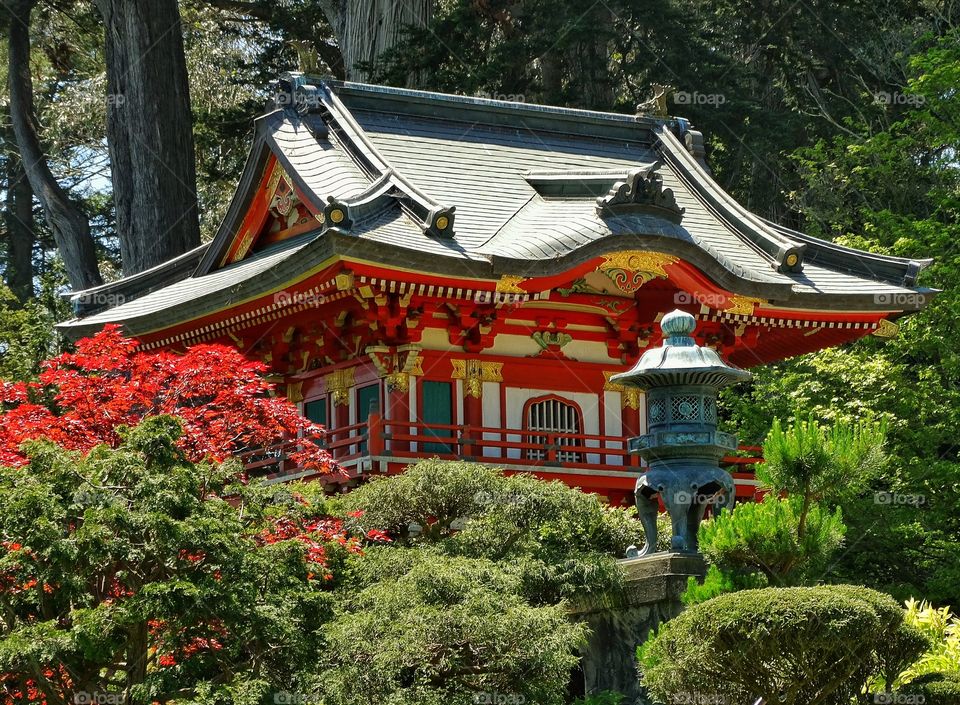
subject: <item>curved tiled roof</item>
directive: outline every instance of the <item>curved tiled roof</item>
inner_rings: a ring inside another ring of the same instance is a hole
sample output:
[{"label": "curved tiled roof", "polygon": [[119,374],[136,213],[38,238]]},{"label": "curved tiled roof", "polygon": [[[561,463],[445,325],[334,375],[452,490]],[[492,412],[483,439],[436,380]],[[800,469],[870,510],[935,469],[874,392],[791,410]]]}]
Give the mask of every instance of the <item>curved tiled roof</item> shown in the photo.
[{"label": "curved tiled roof", "polygon": [[[256,122],[256,137],[232,204],[212,244],[159,268],[98,289],[98,294],[123,291],[123,303],[107,310],[84,302],[85,291],[74,297],[90,316],[64,324],[67,329],[86,331],[110,321],[125,322],[133,333],[188,319],[297,277],[320,257],[353,256],[389,265],[448,275],[495,279],[504,274],[547,277],[597,255],[621,249],[646,248],[683,257],[729,291],[802,307],[843,310],[882,310],[877,294],[914,293],[917,274],[929,261],[888,257],[845,248],[793,231],[754,215],[733,200],[713,180],[699,157],[684,145],[697,143],[697,135],[683,119],[659,119],[548,107],[321,80],[292,75],[281,81],[278,103]],[[335,201],[350,214],[341,227],[327,222],[311,233],[256,254],[241,263],[220,267],[272,153],[316,212]],[[600,206],[597,196],[611,196],[638,174],[663,190],[666,206]]]}]

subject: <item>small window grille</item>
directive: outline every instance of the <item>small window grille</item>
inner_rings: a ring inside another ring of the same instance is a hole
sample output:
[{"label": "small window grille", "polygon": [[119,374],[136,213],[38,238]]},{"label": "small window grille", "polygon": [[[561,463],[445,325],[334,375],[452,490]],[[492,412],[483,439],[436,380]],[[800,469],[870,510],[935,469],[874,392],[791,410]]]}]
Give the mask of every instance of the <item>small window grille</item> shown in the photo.
[{"label": "small window grille", "polygon": [[[575,405],[555,398],[549,398],[528,405],[526,424],[528,431],[536,431],[556,433],[581,433],[580,409]],[[574,463],[583,462],[583,454],[577,451],[561,449],[565,446],[575,446],[581,443],[580,439],[560,437],[553,439],[559,447],[557,451],[557,460],[562,463]],[[542,444],[544,448],[532,448],[527,450],[526,457],[533,460],[545,460],[547,456],[546,445],[552,441],[548,435],[531,433],[527,438],[530,443]]]}]

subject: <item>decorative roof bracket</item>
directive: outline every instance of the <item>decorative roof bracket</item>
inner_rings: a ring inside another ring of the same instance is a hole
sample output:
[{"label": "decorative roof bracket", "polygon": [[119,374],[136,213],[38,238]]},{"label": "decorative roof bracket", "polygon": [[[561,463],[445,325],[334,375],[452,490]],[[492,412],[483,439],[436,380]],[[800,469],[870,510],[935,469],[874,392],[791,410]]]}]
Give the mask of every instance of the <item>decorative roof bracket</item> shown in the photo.
[{"label": "decorative roof bracket", "polygon": [[599,216],[615,215],[626,212],[650,212],[677,223],[682,220],[684,209],[678,206],[672,190],[664,187],[662,177],[655,172],[663,163],[659,161],[650,166],[634,169],[627,173],[626,181],[617,181],[606,195],[597,199],[597,212]]}]

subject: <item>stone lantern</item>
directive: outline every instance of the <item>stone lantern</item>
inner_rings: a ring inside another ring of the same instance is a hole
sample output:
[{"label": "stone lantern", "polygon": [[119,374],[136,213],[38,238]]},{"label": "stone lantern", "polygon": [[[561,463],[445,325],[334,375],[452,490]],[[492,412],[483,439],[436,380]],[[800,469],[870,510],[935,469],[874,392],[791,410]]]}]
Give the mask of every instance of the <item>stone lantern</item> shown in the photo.
[{"label": "stone lantern", "polygon": [[752,378],[750,373],[725,363],[713,349],[697,345],[692,335],[696,327],[694,315],[677,310],[665,315],[660,323],[664,338],[661,346],[647,351],[630,371],[613,376],[610,381],[644,390],[647,415],[647,433],[629,440],[630,452],[639,454],[649,465],[636,484],[636,504],[647,541],[641,550],[631,547],[627,557],[647,555],[656,550],[658,497],[662,499],[673,524],[672,551],[696,552],[698,528],[708,505],[731,510],[736,499],[732,476],[719,466],[721,458],[737,449],[737,437],[717,430],[717,398],[719,389]]}]

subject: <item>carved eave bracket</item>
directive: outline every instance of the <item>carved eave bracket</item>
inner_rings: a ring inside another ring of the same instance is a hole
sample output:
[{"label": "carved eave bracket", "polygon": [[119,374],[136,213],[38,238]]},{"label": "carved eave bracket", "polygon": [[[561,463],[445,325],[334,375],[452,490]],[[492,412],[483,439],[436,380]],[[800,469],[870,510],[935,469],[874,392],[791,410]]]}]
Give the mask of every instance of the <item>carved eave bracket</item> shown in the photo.
[{"label": "carved eave bracket", "polygon": [[341,406],[348,405],[350,392],[355,383],[355,367],[346,367],[335,370],[326,376],[325,380],[327,391],[332,401],[335,406]]},{"label": "carved eave bracket", "polygon": [[635,169],[628,172],[626,180],[616,182],[607,194],[597,199],[597,212],[601,217],[614,216],[625,213],[650,213],[680,224],[685,210],[677,205],[673,191],[663,186],[663,178],[655,171],[663,164],[659,161],[652,166]]},{"label": "carved eave bracket", "polygon": [[404,345],[395,347],[383,346],[368,346],[365,351],[375,366],[379,376],[385,380],[388,391],[394,391],[404,393],[409,391],[409,376],[422,376],[422,358],[420,354],[421,349],[419,345]]}]

